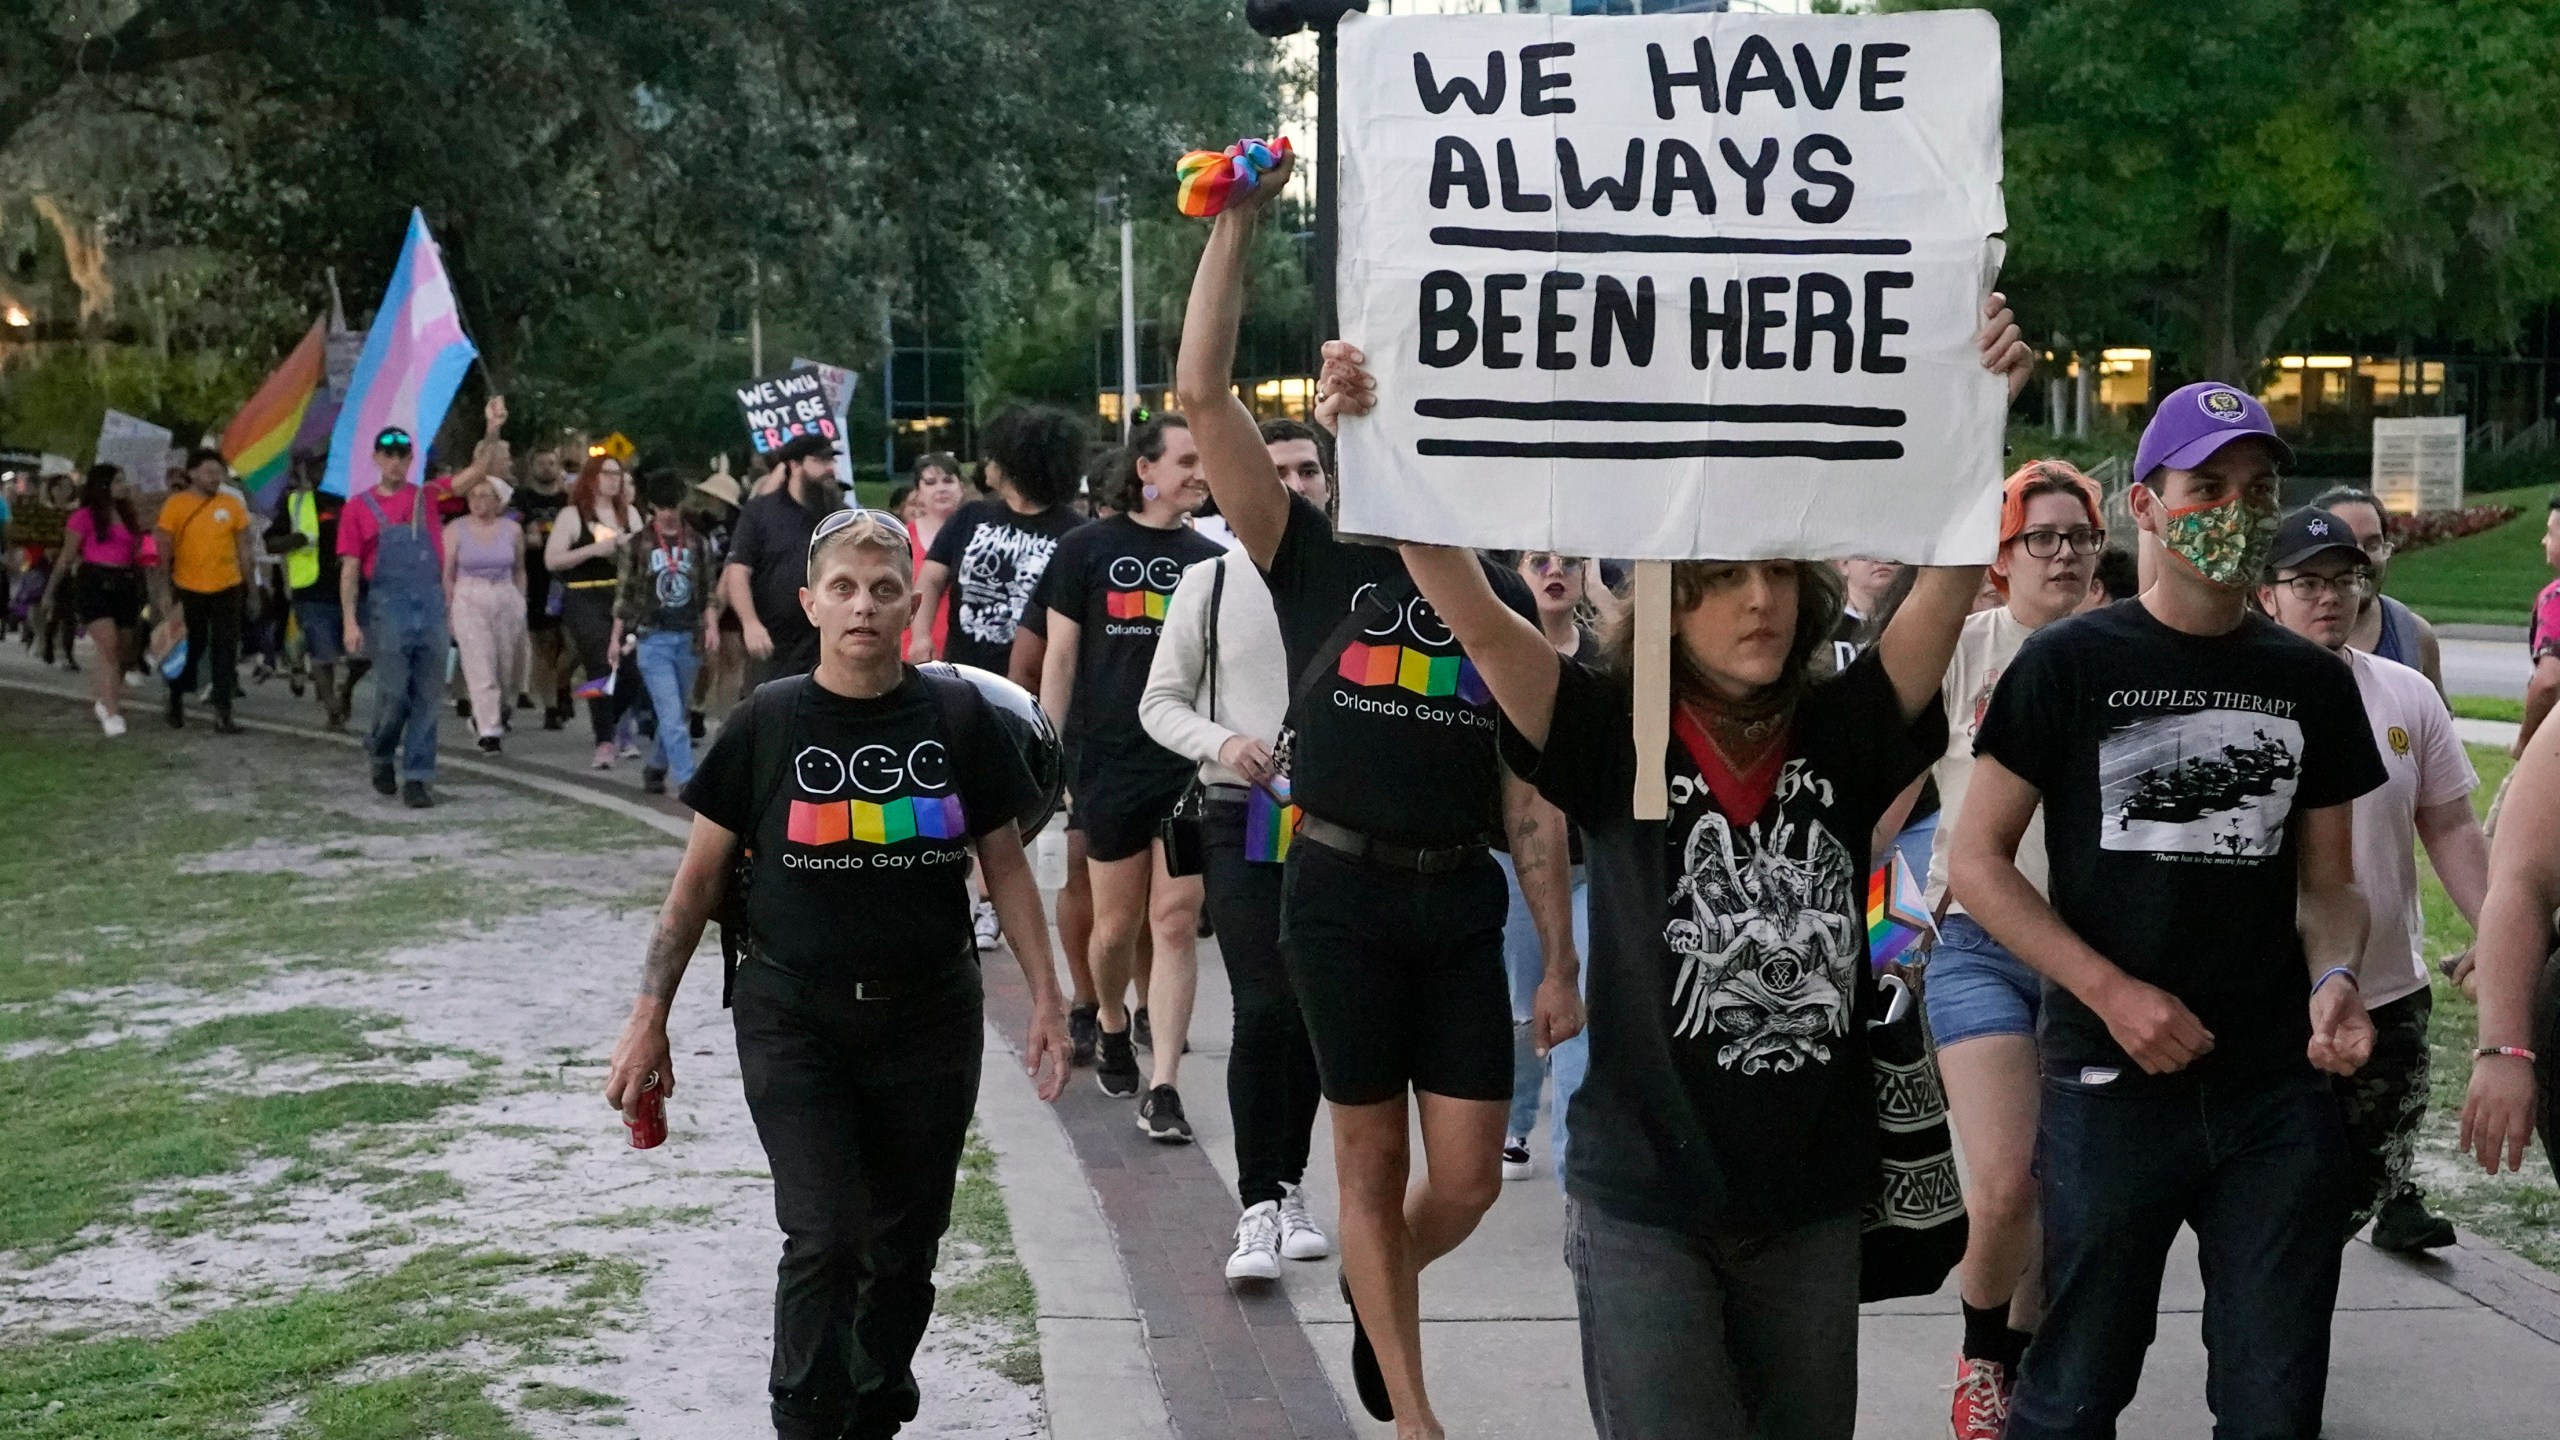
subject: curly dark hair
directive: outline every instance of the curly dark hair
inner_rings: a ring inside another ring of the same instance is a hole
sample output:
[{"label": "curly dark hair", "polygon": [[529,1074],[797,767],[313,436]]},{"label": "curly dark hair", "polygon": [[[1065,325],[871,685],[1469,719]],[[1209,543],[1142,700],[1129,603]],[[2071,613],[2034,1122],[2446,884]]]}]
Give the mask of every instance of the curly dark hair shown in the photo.
[{"label": "curly dark hair", "polygon": [[1106,463],[1097,466],[1095,493],[1100,503],[1122,513],[1133,513],[1144,507],[1143,485],[1136,470],[1139,460],[1159,461],[1165,453],[1169,429],[1189,429],[1186,418],[1176,412],[1154,416],[1133,430],[1127,444],[1112,451]]},{"label": "curly dark hair", "polygon": [[982,455],[1000,466],[1011,485],[1026,500],[1045,508],[1070,502],[1076,494],[1090,437],[1086,424],[1071,412],[1049,405],[1010,406],[991,421],[982,434]]}]

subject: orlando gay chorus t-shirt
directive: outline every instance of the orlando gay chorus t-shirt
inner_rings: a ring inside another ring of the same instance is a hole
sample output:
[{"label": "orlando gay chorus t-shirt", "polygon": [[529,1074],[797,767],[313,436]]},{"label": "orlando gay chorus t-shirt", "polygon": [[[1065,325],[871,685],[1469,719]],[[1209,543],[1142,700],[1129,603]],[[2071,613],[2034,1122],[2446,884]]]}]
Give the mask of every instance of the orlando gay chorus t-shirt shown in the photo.
[{"label": "orlando gay chorus t-shirt", "polygon": [[1223,554],[1222,547],[1181,525],[1159,531],[1122,514],[1076,528],[1059,541],[1033,605],[1068,616],[1080,626],[1078,657],[1066,733],[1078,759],[1077,791],[1087,801],[1098,786],[1149,794],[1186,785],[1194,767],[1151,739],[1137,721],[1138,701],[1146,683],[1172,592],[1188,565]]},{"label": "orlando gay chorus t-shirt", "polygon": [[2038,1046],[2046,1075],[2119,1088],[2268,1073],[2307,1066],[2310,978],[2296,923],[2297,856],[2288,824],[2297,812],[2348,803],[2386,781],[2351,669],[2338,656],[2252,612],[2223,636],[2195,636],[2169,627],[2134,598],[2061,622],[2030,635],[1998,683],[1977,735],[1977,756],[1995,759],[2041,792],[2052,906],[2073,932],[2130,976],[2174,994],[2214,1036],[2214,1048],[2180,1073],[2148,1077],[2113,1040],[2102,1018],[2066,990],[2048,984]]},{"label": "orlando gay chorus t-shirt", "polygon": [[756,816],[751,699],[735,708],[682,798],[695,811],[735,834],[752,835],[755,861],[748,899],[748,922],[768,962],[806,981],[840,983],[936,974],[970,954],[972,943],[967,883],[972,840],[1008,823],[1032,797],[1033,780],[989,726],[981,743],[965,744],[944,733],[938,704],[925,680],[910,668],[897,688],[870,700],[837,695],[809,678],[787,718],[785,772],[763,816]]}]

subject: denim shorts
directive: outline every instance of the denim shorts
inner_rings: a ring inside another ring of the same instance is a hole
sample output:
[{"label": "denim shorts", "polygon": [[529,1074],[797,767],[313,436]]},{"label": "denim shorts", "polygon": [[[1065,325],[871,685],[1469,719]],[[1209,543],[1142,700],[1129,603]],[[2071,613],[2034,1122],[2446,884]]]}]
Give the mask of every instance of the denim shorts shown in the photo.
[{"label": "denim shorts", "polygon": [[1966,1040],[1993,1035],[2034,1036],[2041,1007],[2042,978],[2004,948],[1967,915],[1951,912],[1940,921],[1938,943],[1930,950],[1923,974],[1923,999],[1933,1042],[1941,1048]]}]

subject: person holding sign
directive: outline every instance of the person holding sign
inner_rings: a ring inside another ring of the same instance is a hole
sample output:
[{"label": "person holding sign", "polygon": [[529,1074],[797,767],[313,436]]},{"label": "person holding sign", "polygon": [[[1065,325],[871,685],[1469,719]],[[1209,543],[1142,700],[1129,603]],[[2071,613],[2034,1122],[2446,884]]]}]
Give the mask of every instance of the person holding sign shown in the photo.
[{"label": "person holding sign", "polygon": [[[1687,561],[1673,565],[1669,819],[1636,820],[1632,627],[1622,627],[1599,666],[1564,657],[1536,627],[1509,613],[1465,550],[1406,544],[1403,559],[1502,709],[1504,758],[1583,830],[1591,877],[1590,1051],[1568,1163],[1567,1250],[1576,1286],[1589,1405],[1603,1440],[1705,1435],[1850,1436],[1855,1424],[1862,1209],[1878,1192],[1877,1096],[1864,1031],[1882,1005],[1868,964],[1862,888],[1875,821],[1945,747],[1939,686],[1983,573],[1981,566],[1928,567],[1876,644],[1839,673],[1816,677],[1843,599],[1836,570],[1812,560]],[[1991,296],[1978,342],[1984,366],[2021,390],[2032,361],[2000,296]],[[1358,350],[1331,345],[1320,389],[1343,413],[1366,414],[1375,395]]]},{"label": "person holding sign", "polygon": [[[1217,217],[1191,292],[1175,380],[1221,514],[1269,586],[1293,683],[1284,737],[1292,797],[1303,812],[1283,878],[1282,946],[1333,1114],[1345,1290],[1354,1312],[1353,1372],[1363,1406],[1410,1440],[1442,1435],[1424,1390],[1416,1276],[1468,1236],[1500,1192],[1500,1156],[1513,1079],[1512,1019],[1502,948],[1507,890],[1486,841],[1512,812],[1510,849],[1550,947],[1533,1023],[1540,1052],[1580,1031],[1563,824],[1544,804],[1507,810],[1491,695],[1394,551],[1344,542],[1324,511],[1284,486],[1254,417],[1232,390],[1234,352],[1253,228],[1292,170],[1287,158]],[[1469,560],[1524,626],[1533,626],[1534,602],[1516,573]],[[1427,1177],[1408,1193],[1409,1131],[1418,1110]]]},{"label": "person holding sign", "polygon": [[[2023,1359],[2006,1435],[2012,1440],[2107,1436],[2140,1382],[2168,1251],[2182,1226],[2197,1234],[2216,1434],[2308,1438],[2320,1434],[2345,1218],[2345,1143],[2333,1080],[2365,1065],[2376,1036],[2360,987],[2370,915],[2355,882],[2353,802],[2387,782],[2351,671],[2337,657],[2247,608],[2277,533],[2277,467],[2291,457],[2258,401],[2232,386],[2205,381],[2164,396],[2136,449],[2130,516],[2163,550],[2142,596],[2052,625],[2027,640],[1992,692],[1953,845],[1949,890],[1987,933],[2046,979],[2037,1147],[2046,1315]],[[2016,851],[2041,805],[2050,899],[2019,868]]]}]

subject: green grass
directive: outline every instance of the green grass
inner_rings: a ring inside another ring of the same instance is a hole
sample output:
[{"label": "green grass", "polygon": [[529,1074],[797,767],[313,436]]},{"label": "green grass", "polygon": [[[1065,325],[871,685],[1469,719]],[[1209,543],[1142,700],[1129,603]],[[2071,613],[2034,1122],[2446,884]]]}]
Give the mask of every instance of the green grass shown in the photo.
[{"label": "green grass", "polygon": [[941,1289],[935,1308],[950,1318],[992,1324],[1005,1336],[992,1357],[992,1369],[1018,1384],[1037,1385],[1042,1379],[1037,1336],[1037,1298],[1028,1275],[1016,1258],[1009,1220],[997,1181],[995,1157],[973,1130],[963,1156],[947,1238],[965,1242],[980,1251],[979,1264],[964,1278]]},{"label": "green grass", "polygon": [[[244,1435],[266,1407],[300,1399],[299,1411],[283,1433],[296,1440],[513,1440],[524,1434],[488,1396],[491,1379],[454,1363],[452,1353],[466,1346],[531,1362],[559,1342],[588,1334],[628,1290],[619,1281],[582,1296],[615,1266],[578,1255],[541,1260],[515,1254],[441,1249],[421,1253],[386,1274],[219,1311],[164,1337],[101,1339],[64,1336],[0,1349],[0,1433],[40,1440],[167,1440]],[[413,1361],[404,1374],[360,1380],[343,1378],[359,1364],[378,1369],[387,1361]],[[572,1282],[567,1300],[548,1304],[526,1292],[543,1279]]]},{"label": "green grass", "polygon": [[[310,1008],[219,1018],[155,1043],[134,1039],[0,1063],[0,1252],[21,1251],[30,1260],[65,1246],[89,1225],[126,1219],[141,1192],[159,1183],[226,1176],[258,1156],[313,1160],[318,1138],[346,1127],[417,1122],[472,1096],[477,1086],[364,1079],[275,1094],[236,1095],[188,1072],[190,1064],[227,1049],[252,1065],[291,1058],[375,1059],[402,1053],[373,1046],[362,1034],[382,1022],[339,1011]],[[191,1233],[235,1206],[222,1191],[185,1192],[174,1206],[144,1213],[144,1221],[161,1233]]]},{"label": "green grass", "polygon": [[643,1206],[577,1221],[580,1226],[609,1229],[695,1226],[711,1221],[717,1214],[716,1208],[705,1205],[678,1207]]},{"label": "green grass", "polygon": [[2498,697],[2458,695],[2449,698],[2449,704],[2453,714],[2459,718],[2514,723],[2522,723],[2523,703],[2521,699]]},{"label": "green grass", "polygon": [[2542,553],[2551,489],[2538,487],[2469,495],[2470,504],[2507,504],[2521,507],[2517,518],[2498,528],[2393,559],[2385,590],[2432,621],[2525,625],[2533,599],[2554,577]]},{"label": "green grass", "polygon": [[[2430,1027],[2432,1101],[2420,1142],[2422,1178],[2432,1208],[2547,1269],[2560,1270],[2560,1186],[2554,1185],[2549,1160],[2535,1147],[2523,1172],[2488,1176],[2454,1149],[2468,1085],[2477,1030],[2477,1007],[2444,978],[2437,963],[2469,944],[2471,932],[2428,864],[2419,863],[2427,956],[2434,981],[2435,1006]],[[2476,812],[2483,814],[2512,763],[2501,749],[2473,744],[2466,747],[2482,783],[2472,797]],[[2452,1169],[2426,1163],[2450,1160]]]}]

